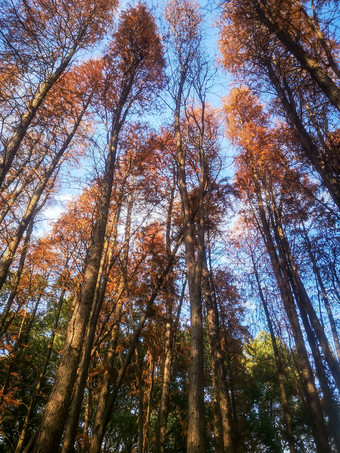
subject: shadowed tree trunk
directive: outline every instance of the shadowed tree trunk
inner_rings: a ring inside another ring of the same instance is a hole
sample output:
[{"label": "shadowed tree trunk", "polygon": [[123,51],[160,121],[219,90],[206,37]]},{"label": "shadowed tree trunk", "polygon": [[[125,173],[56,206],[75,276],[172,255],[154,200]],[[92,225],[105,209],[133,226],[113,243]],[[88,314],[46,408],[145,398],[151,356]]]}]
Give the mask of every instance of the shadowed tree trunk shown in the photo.
[{"label": "shadowed tree trunk", "polygon": [[318,453],[331,453],[328,439],[328,435],[323,416],[321,405],[316,387],[312,370],[308,357],[294,301],[293,296],[290,291],[289,280],[285,268],[281,266],[277,254],[263,206],[260,194],[257,191],[257,198],[261,227],[260,231],[263,236],[270,258],[273,269],[292,331],[296,346],[298,362],[298,368],[303,379],[305,396],[313,435]]},{"label": "shadowed tree trunk", "polygon": [[54,322],[50,338],[41,370],[38,381],[36,384],[34,391],[31,397],[31,400],[26,413],[23,425],[16,448],[15,453],[20,453],[22,450],[29,426],[29,423],[36,405],[38,396],[43,383],[43,381],[46,377],[46,370],[50,360],[55,337],[57,331],[61,310],[64,302],[65,290],[66,289],[62,289],[56,308],[54,316]]},{"label": "shadowed tree trunk", "polygon": [[318,283],[320,287],[322,297],[328,316],[334,343],[337,355],[338,361],[340,363],[340,343],[338,333],[328,297],[327,292],[325,287],[315,258],[313,253],[311,244],[304,226],[303,225],[304,237],[305,241],[307,250],[312,263],[314,273]]},{"label": "shadowed tree trunk", "polygon": [[270,315],[268,308],[267,302],[263,293],[260,280],[257,269],[254,257],[251,251],[251,255],[254,272],[260,298],[265,314],[270,333],[274,354],[277,370],[277,376],[279,384],[280,392],[280,401],[282,408],[286,425],[285,433],[289,448],[290,453],[294,453],[296,452],[293,432],[292,427],[290,411],[284,381],[284,373],[282,361],[279,352]]},{"label": "shadowed tree trunk", "polygon": [[167,319],[166,323],[165,332],[164,360],[162,384],[158,421],[156,436],[156,451],[159,453],[165,453],[165,446],[167,430],[167,421],[170,391],[171,377],[171,370],[173,358],[175,337],[178,327],[182,305],[184,298],[186,284],[186,280],[183,285],[182,291],[176,314],[175,320],[171,322],[172,314],[171,308],[167,305],[166,309],[167,311],[166,315]]},{"label": "shadowed tree trunk", "polygon": [[221,340],[218,317],[217,311],[213,299],[212,294],[213,292],[211,287],[212,283],[206,262],[205,260],[203,271],[203,292],[207,314],[208,337],[212,356],[212,369],[214,388],[214,393],[216,394],[217,406],[219,414],[219,418],[221,423],[221,431],[223,450],[224,453],[236,453],[237,450],[232,438],[230,419],[230,405],[228,395],[228,390],[226,386],[226,374],[221,346]]}]

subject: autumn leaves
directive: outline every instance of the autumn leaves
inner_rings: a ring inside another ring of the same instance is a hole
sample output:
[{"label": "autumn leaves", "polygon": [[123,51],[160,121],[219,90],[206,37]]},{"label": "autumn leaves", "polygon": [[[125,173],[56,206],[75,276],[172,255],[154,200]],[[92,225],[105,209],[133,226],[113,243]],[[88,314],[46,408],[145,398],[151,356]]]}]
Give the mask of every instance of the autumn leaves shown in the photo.
[{"label": "autumn leaves", "polygon": [[[0,266],[2,351],[0,408],[7,434],[4,443],[15,451],[101,451],[105,448],[143,453],[185,450],[189,453],[259,451],[268,447],[298,452],[302,441],[323,453],[339,447],[337,404],[333,389],[339,382],[339,342],[328,288],[338,289],[334,224],[339,204],[339,135],[336,123],[339,72],[331,19],[324,23],[321,1],[317,8],[295,0],[273,1],[226,1],[222,5],[220,45],[223,66],[243,82],[226,96],[219,114],[206,102],[214,71],[204,49],[202,12],[194,1],[171,0],[165,8],[162,40],[153,15],[143,3],[120,11],[115,1],[8,0],[1,11],[0,54],[1,143],[0,178],[1,189]],[[274,423],[282,425],[282,438],[270,441],[256,431],[244,408],[260,415],[263,403],[249,399],[246,382],[249,377],[244,352],[249,332],[240,323],[242,299],[225,261],[237,270],[238,287],[247,295],[256,292],[256,303],[262,304],[273,350],[272,381],[280,384]],[[91,176],[44,239],[34,235],[40,213],[57,191],[62,168],[78,163],[91,166]],[[234,181],[223,180],[223,159],[220,139],[222,122],[236,152]],[[146,117],[162,104],[167,116],[157,131],[149,125]],[[305,414],[305,439],[300,442],[293,430],[302,407]],[[309,271],[316,276],[325,309],[316,308]],[[288,386],[283,370],[288,360],[294,392]],[[227,230],[227,220],[237,211],[237,223]],[[88,49],[101,49],[97,57],[88,58]],[[238,260],[244,259],[248,267],[239,271]],[[132,421],[131,433],[124,430],[128,420]],[[187,324],[180,322],[184,305]],[[290,349],[284,341],[293,339]]]}]

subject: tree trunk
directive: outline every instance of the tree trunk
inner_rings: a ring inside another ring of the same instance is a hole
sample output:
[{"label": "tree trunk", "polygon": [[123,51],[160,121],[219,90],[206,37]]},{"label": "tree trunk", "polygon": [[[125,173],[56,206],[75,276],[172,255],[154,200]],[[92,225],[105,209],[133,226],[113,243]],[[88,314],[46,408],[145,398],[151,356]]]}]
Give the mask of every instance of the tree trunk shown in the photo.
[{"label": "tree trunk", "polygon": [[290,290],[288,277],[286,273],[286,269],[280,265],[263,206],[260,194],[257,192],[258,205],[261,223],[262,227],[261,231],[270,257],[273,269],[292,331],[296,346],[298,362],[298,367],[303,380],[305,394],[313,435],[318,453],[331,453],[328,437],[321,406],[314,380],[313,374],[306,349],[299,321],[297,314],[293,297]]},{"label": "tree trunk", "polygon": [[276,237],[281,258],[289,280],[299,306],[300,312],[306,310],[312,326],[322,349],[326,361],[333,376],[339,390],[340,390],[340,366],[336,359],[326,336],[323,328],[317,316],[300,276],[291,254],[289,244],[282,227],[278,216],[274,213],[273,225],[274,233]]},{"label": "tree trunk", "polygon": [[[180,115],[181,100],[186,74],[186,70],[182,69],[180,83],[177,95],[174,119],[174,123],[176,146],[176,152],[178,171],[178,181],[182,204],[182,218],[184,234],[186,268],[190,301],[190,353],[189,376],[188,415],[188,426],[187,453],[205,453],[205,428],[204,405],[203,342],[202,297],[201,283],[204,247],[204,239],[202,240],[204,233],[202,213],[200,210],[199,215],[200,219],[199,234],[196,261],[194,245],[196,241],[192,219],[186,179],[186,173],[185,150],[183,147],[181,134]],[[200,185],[200,208],[203,202],[202,191],[206,188],[202,185],[205,181],[203,168],[201,166]]]},{"label": "tree trunk", "polygon": [[118,340],[119,328],[119,324],[123,307],[124,300],[122,296],[123,292],[126,287],[128,256],[130,236],[132,209],[134,201],[132,192],[128,205],[128,212],[126,217],[122,263],[122,267],[123,267],[118,290],[118,294],[111,332],[111,336],[109,341],[105,359],[104,360],[104,370],[101,381],[96,414],[94,422],[94,426],[97,426],[101,424],[103,419],[108,397],[110,393],[110,389],[112,382],[112,367]]},{"label": "tree trunk", "polygon": [[59,444],[67,417],[78,366],[81,355],[84,337],[90,314],[95,293],[102,254],[109,211],[118,140],[118,130],[112,134],[110,146],[97,209],[92,241],[90,245],[84,271],[84,278],[79,299],[76,303],[69,323],[64,347],[54,386],[44,412],[42,423],[34,447],[34,453],[55,452],[59,451]]},{"label": "tree trunk", "polygon": [[305,127],[297,111],[293,96],[290,89],[289,84],[279,80],[272,63],[266,62],[265,66],[268,76],[276,91],[284,109],[285,109],[288,121],[294,130],[306,157],[315,169],[320,175],[325,186],[328,190],[333,200],[340,210],[340,187],[339,172],[340,170],[338,162],[333,162],[332,167],[330,164],[321,154],[313,139]]},{"label": "tree trunk", "polygon": [[157,280],[147,304],[144,312],[132,336],[129,349],[126,355],[122,366],[112,389],[105,399],[105,404],[104,409],[101,414],[101,419],[96,417],[93,429],[93,434],[89,450],[89,453],[99,453],[101,450],[101,445],[109,418],[114,406],[115,401],[126,371],[139,340],[140,336],[153,304],[173,264],[173,261],[184,238],[180,237],[168,261],[167,265]]},{"label": "tree trunk", "polygon": [[301,315],[307,336],[312,352],[316,368],[316,372],[324,398],[323,408],[329,420],[329,425],[330,431],[334,440],[335,446],[338,453],[340,452],[340,432],[339,428],[340,424],[339,411],[334,402],[334,397],[330,388],[320,353],[315,339],[314,334],[308,319],[306,311],[303,308]]},{"label": "tree trunk", "polygon": [[304,234],[306,245],[312,264],[314,273],[321,290],[322,297],[327,313],[329,320],[330,325],[333,338],[338,359],[340,363],[340,343],[339,338],[330,304],[324,284],[312,250],[311,244],[306,231],[304,227]]},{"label": "tree trunk", "polygon": [[59,298],[54,317],[54,322],[52,330],[44,361],[41,370],[38,381],[36,385],[33,393],[31,399],[24,421],[23,427],[20,434],[18,442],[16,448],[15,453],[21,453],[27,433],[29,425],[30,420],[36,404],[39,393],[45,378],[46,370],[50,360],[56,332],[58,326],[60,315],[64,300],[65,289],[63,289]]},{"label": "tree trunk", "polygon": [[155,366],[154,360],[152,356],[150,356],[148,374],[148,378],[146,392],[143,392],[143,409],[142,432],[141,453],[148,453],[148,447],[149,439],[148,432],[149,434],[150,413],[151,401],[154,382],[154,364]]},{"label": "tree trunk", "polygon": [[226,387],[226,375],[221,345],[221,339],[218,319],[212,296],[211,285],[212,283],[209,277],[209,273],[205,261],[203,272],[203,291],[207,315],[208,335],[212,357],[212,372],[214,377],[213,382],[215,382],[215,390],[217,402],[217,406],[219,413],[219,418],[221,421],[223,449],[223,453],[235,453],[236,451],[231,431],[230,418],[230,411],[228,395],[228,391]]},{"label": "tree trunk", "polygon": [[[41,105],[45,100],[47,95],[70,63],[79,45],[79,41],[76,41],[74,45],[56,70],[47,77],[46,81],[41,84],[28,106],[26,110],[20,118],[20,122],[15,129],[11,138],[5,147],[2,158],[0,160],[0,188],[4,181],[7,173],[11,167],[13,161],[26,134],[28,129],[36,115]],[[83,34],[79,34],[80,39]]]},{"label": "tree trunk", "polygon": [[300,64],[302,68],[306,70],[314,81],[324,93],[335,107],[340,111],[340,89],[327,73],[320,65],[320,62],[313,56],[307,52],[297,40],[293,40],[289,33],[280,26],[279,23],[274,20],[274,12],[272,17],[269,17],[263,9],[259,0],[255,0],[254,3],[259,20],[268,30],[276,36],[286,50],[293,55]]},{"label": "tree trunk", "polygon": [[267,302],[264,296],[262,289],[260,280],[254,258],[252,252],[251,255],[255,277],[258,288],[260,298],[265,314],[270,333],[274,354],[277,371],[277,376],[279,385],[280,393],[280,400],[286,425],[286,439],[288,443],[290,453],[294,453],[296,452],[293,432],[292,427],[290,411],[284,381],[284,372],[282,362],[277,345],[271,318],[269,312]]},{"label": "tree trunk", "polygon": [[[86,337],[85,345],[79,369],[77,380],[74,388],[74,392],[66,426],[62,453],[73,453],[79,417],[86,382],[88,369],[91,359],[92,348],[101,307],[105,296],[106,287],[108,280],[110,271],[116,259],[116,255],[113,253],[116,240],[119,218],[122,204],[118,203],[117,209],[113,221],[113,228],[109,228],[109,235],[112,240],[112,247],[109,248],[110,239],[106,241],[104,247],[104,252],[102,256],[93,303],[90,320]],[[117,302],[118,305],[120,299],[120,295]],[[107,261],[105,270],[105,261]]]},{"label": "tree trunk", "polygon": [[171,375],[172,359],[173,361],[174,343],[179,322],[180,314],[185,293],[186,281],[185,282],[182,289],[181,296],[178,307],[175,322],[172,324],[170,320],[171,316],[171,307],[167,307],[167,312],[168,318],[166,323],[165,342],[164,353],[165,357],[164,361],[162,385],[160,403],[156,436],[156,449],[157,453],[165,453],[165,445],[167,429],[167,423],[169,399],[170,391]]},{"label": "tree trunk", "polygon": [[84,419],[84,423],[82,436],[82,440],[81,453],[87,453],[89,445],[88,433],[90,416],[91,412],[91,404],[92,402],[90,385],[88,383],[88,389],[86,399],[85,410]]},{"label": "tree trunk", "polygon": [[1,314],[0,321],[0,337],[6,332],[9,325],[12,319],[8,320],[7,319],[8,316],[15,298],[17,294],[17,290],[20,282],[21,276],[23,271],[28,249],[30,244],[31,237],[34,225],[34,222],[32,221],[29,226],[27,230],[23,246],[20,257],[18,269],[16,273],[15,279],[15,283],[11,291],[6,304]]},{"label": "tree trunk", "polygon": [[93,95],[91,95],[77,119],[70,133],[65,140],[49,167],[41,178],[38,185],[35,189],[33,194],[26,208],[25,214],[23,216],[15,233],[11,238],[2,256],[0,264],[0,291],[5,282],[16,252],[22,238],[29,225],[42,207],[46,200],[39,206],[39,202],[53,174],[58,172],[59,164],[64,154],[68,148],[80,124],[86,110]]}]

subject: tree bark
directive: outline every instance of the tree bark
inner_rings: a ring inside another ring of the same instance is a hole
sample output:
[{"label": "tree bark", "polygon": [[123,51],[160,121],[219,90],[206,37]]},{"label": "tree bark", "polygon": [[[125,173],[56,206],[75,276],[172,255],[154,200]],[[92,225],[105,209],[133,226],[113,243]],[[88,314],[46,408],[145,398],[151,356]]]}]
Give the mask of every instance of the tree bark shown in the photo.
[{"label": "tree bark", "polygon": [[[62,453],[73,453],[79,418],[82,401],[87,378],[87,372],[90,364],[93,344],[96,331],[97,323],[104,298],[110,271],[117,257],[113,252],[116,241],[119,217],[120,217],[121,205],[119,201],[113,221],[113,229],[109,227],[109,235],[113,242],[112,247],[109,248],[110,239],[104,243],[104,250],[98,274],[97,282],[89,324],[83,353],[80,365],[72,399],[72,403],[69,412],[68,419],[65,431]],[[119,294],[117,304],[121,303]],[[105,270],[105,261],[107,261]]]},{"label": "tree bark", "polygon": [[156,436],[156,449],[157,453],[165,453],[165,446],[167,430],[167,421],[170,391],[171,377],[171,371],[174,349],[174,342],[179,322],[180,314],[185,293],[186,281],[183,286],[175,320],[172,324],[169,318],[172,316],[171,307],[167,307],[167,312],[168,318],[166,324],[164,354],[165,356],[163,370],[162,388],[161,393],[158,421]]},{"label": "tree bark", "polygon": [[292,426],[289,406],[284,381],[284,373],[282,361],[279,352],[270,315],[267,303],[263,293],[260,280],[253,253],[251,253],[252,262],[256,281],[260,298],[265,314],[266,319],[270,333],[274,354],[277,371],[277,376],[279,384],[280,392],[280,400],[286,425],[286,437],[288,444],[290,453],[295,453],[296,451]]},{"label": "tree bark", "polygon": [[85,332],[90,315],[95,292],[102,254],[109,209],[118,140],[118,129],[112,135],[100,196],[98,204],[92,240],[89,249],[84,271],[84,278],[79,299],[76,303],[69,323],[64,347],[54,386],[44,412],[43,420],[34,446],[34,453],[57,452],[67,416],[78,366],[82,350]]},{"label": "tree bark", "polygon": [[217,406],[219,413],[219,419],[221,420],[223,452],[226,453],[236,453],[237,450],[234,443],[231,431],[230,416],[230,411],[228,395],[228,390],[226,386],[226,375],[221,345],[221,339],[218,319],[212,296],[211,285],[212,283],[209,277],[209,272],[205,261],[203,271],[203,291],[207,315],[208,335],[212,357],[212,372],[214,377],[213,382],[215,382],[214,390],[215,390],[217,402]]},{"label": "tree bark", "polygon": [[290,324],[295,342],[297,353],[299,370],[303,379],[305,396],[313,435],[318,453],[331,453],[328,439],[328,435],[324,420],[321,406],[314,380],[312,369],[309,361],[299,321],[297,314],[293,297],[290,290],[288,277],[285,268],[281,266],[279,261],[262,202],[260,193],[257,193],[258,206],[261,224],[261,231],[267,248],[283,302]]},{"label": "tree bark", "polygon": [[340,424],[339,411],[334,402],[334,396],[330,388],[320,353],[315,339],[313,330],[308,319],[306,311],[302,309],[301,315],[303,323],[312,352],[315,364],[316,372],[320,384],[324,399],[323,408],[329,420],[329,428],[334,441],[337,452],[340,453],[340,432],[338,428]]},{"label": "tree bark", "polygon": [[335,322],[328,297],[327,292],[325,287],[315,258],[313,253],[311,244],[306,231],[304,227],[304,236],[308,253],[312,263],[314,273],[321,290],[322,297],[327,313],[335,346],[336,351],[338,360],[340,363],[340,343],[338,334]]},{"label": "tree bark", "polygon": [[287,118],[289,123],[295,132],[304,153],[306,157],[321,177],[324,184],[328,190],[334,202],[340,210],[340,186],[339,173],[340,169],[338,159],[330,165],[331,162],[325,159],[321,154],[313,139],[305,127],[297,111],[293,96],[288,84],[284,81],[280,81],[272,64],[267,61],[264,65],[267,71],[269,78],[277,93],[282,105],[286,112]]},{"label": "tree bark", "polygon": [[131,359],[139,340],[140,336],[153,304],[173,264],[173,261],[184,238],[180,237],[164,270],[157,280],[146,306],[145,310],[136,327],[131,339],[130,346],[116,380],[110,393],[107,395],[105,407],[102,413],[101,420],[97,420],[97,417],[93,429],[93,434],[89,450],[89,453],[99,453],[101,450],[101,445],[109,418],[114,406],[117,395],[123,381],[127,367],[130,363]]},{"label": "tree bark", "polygon": [[338,388],[340,391],[340,366],[336,359],[326,336],[323,328],[317,316],[313,306],[305,288],[291,254],[289,244],[282,227],[282,226],[274,207],[274,216],[272,216],[273,229],[278,245],[279,253],[281,258],[297,301],[300,311],[306,310],[312,326],[322,349],[324,356]]},{"label": "tree bark", "polygon": [[20,453],[22,450],[29,426],[29,423],[34,410],[41,387],[45,378],[46,370],[50,360],[51,355],[55,337],[59,321],[60,315],[64,300],[65,290],[63,289],[59,298],[56,309],[53,326],[48,346],[46,352],[44,361],[42,365],[41,370],[38,381],[33,392],[30,403],[27,410],[25,417],[24,422],[19,438],[16,448],[15,453]]},{"label": "tree bark", "polygon": [[270,17],[263,9],[259,0],[254,0],[254,4],[259,20],[271,33],[275,34],[286,50],[293,55],[300,64],[303,69],[305,69],[312,79],[319,87],[334,106],[340,111],[340,89],[327,73],[320,65],[320,62],[313,56],[304,49],[302,45],[291,37],[288,31],[284,30],[279,23],[274,20],[274,14]]}]

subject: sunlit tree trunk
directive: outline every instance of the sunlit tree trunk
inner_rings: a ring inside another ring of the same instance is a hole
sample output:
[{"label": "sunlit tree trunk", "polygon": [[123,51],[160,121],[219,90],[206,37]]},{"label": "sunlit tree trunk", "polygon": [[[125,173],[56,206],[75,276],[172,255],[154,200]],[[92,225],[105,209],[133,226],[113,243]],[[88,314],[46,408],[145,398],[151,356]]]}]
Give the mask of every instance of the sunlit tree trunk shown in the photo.
[{"label": "sunlit tree trunk", "polygon": [[[91,360],[93,343],[97,326],[97,322],[105,295],[106,287],[109,277],[110,271],[116,259],[114,251],[118,229],[118,224],[121,208],[121,200],[119,200],[112,221],[112,225],[108,230],[108,238],[105,242],[104,246],[104,250],[98,274],[96,289],[91,312],[91,316],[88,327],[84,349],[81,362],[79,366],[77,380],[74,387],[74,392],[66,426],[64,439],[62,453],[73,453],[78,424],[79,417],[87,376],[87,371]],[[110,237],[113,241],[112,246],[109,245],[110,241]],[[120,302],[120,296],[118,296],[117,306]]]},{"label": "sunlit tree trunk", "polygon": [[113,134],[105,170],[93,233],[92,243],[89,247],[88,255],[84,271],[84,278],[79,299],[76,303],[68,326],[65,343],[54,386],[44,412],[44,416],[34,448],[34,452],[39,453],[51,451],[57,451],[66,420],[68,408],[70,403],[83,343],[85,332],[90,315],[93,300],[95,293],[98,274],[100,266],[110,202],[118,136],[118,131]]},{"label": "sunlit tree trunk", "polygon": [[[138,4],[135,8],[131,8],[122,14],[116,34],[116,39],[112,42],[107,57],[103,62],[107,65],[105,73],[107,78],[103,84],[106,90],[112,89],[116,96],[114,104],[106,104],[106,100],[102,100],[110,121],[108,128],[108,138],[105,151],[106,156],[104,173],[100,179],[98,198],[91,240],[84,265],[83,278],[79,297],[75,304],[74,308],[67,330],[65,343],[55,381],[50,397],[45,409],[42,421],[34,448],[34,453],[57,451],[66,421],[78,367],[80,361],[86,331],[94,301],[108,220],[114,174],[116,165],[116,158],[119,134],[134,103],[138,101],[147,103],[153,91],[157,91],[161,84],[163,65],[162,51],[155,24],[151,15],[144,5]],[[121,72],[118,87],[113,86],[110,62],[117,65],[116,69]],[[131,45],[126,56],[126,49],[118,39],[119,35],[124,35]],[[140,21],[140,27],[132,28],[131,15]],[[133,90],[139,83],[143,87],[137,90]],[[102,97],[108,96],[106,91]]]},{"label": "sunlit tree trunk", "polygon": [[335,107],[340,111],[340,89],[328,74],[325,69],[321,66],[320,61],[305,49],[303,45],[297,39],[293,39],[289,32],[278,23],[275,18],[275,12],[270,9],[269,2],[265,2],[269,7],[268,11],[259,0],[253,0],[253,3],[258,16],[259,21],[272,33],[275,34],[286,50],[295,57],[297,61],[301,64],[301,67],[307,71],[312,79],[324,93]]},{"label": "sunlit tree trunk", "polygon": [[272,63],[266,62],[265,66],[268,76],[276,91],[284,109],[285,109],[287,118],[295,133],[301,145],[303,151],[305,155],[315,169],[320,175],[324,184],[327,188],[333,200],[340,210],[340,183],[338,175],[336,173],[340,171],[339,164],[339,159],[334,162],[329,161],[321,154],[312,137],[305,127],[298,113],[297,108],[292,91],[284,76],[282,76],[283,80],[280,80],[275,67]]}]

